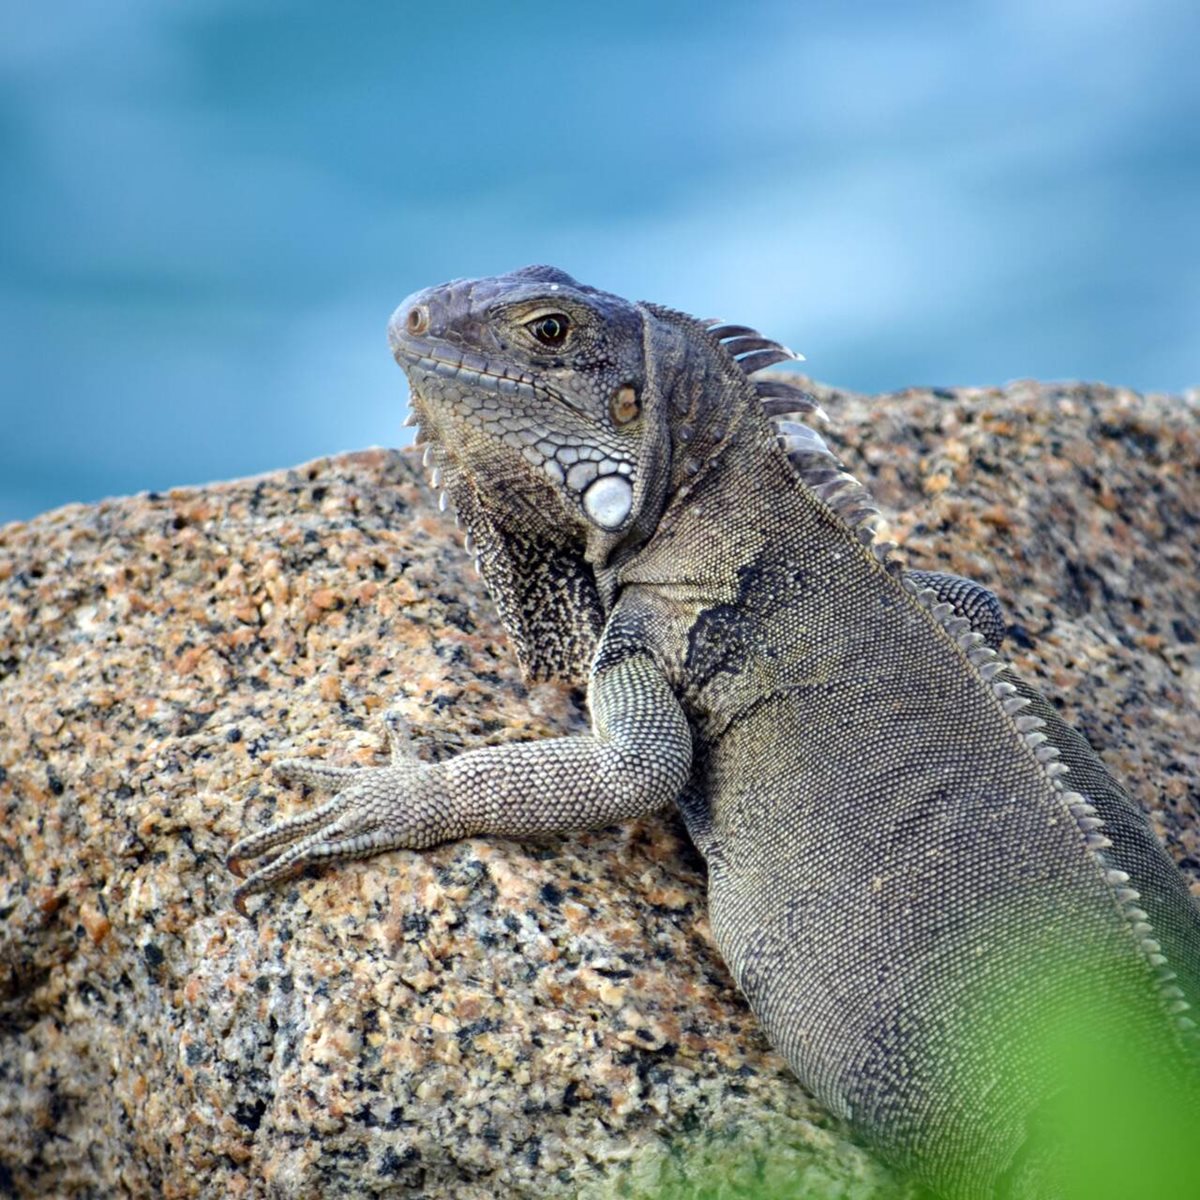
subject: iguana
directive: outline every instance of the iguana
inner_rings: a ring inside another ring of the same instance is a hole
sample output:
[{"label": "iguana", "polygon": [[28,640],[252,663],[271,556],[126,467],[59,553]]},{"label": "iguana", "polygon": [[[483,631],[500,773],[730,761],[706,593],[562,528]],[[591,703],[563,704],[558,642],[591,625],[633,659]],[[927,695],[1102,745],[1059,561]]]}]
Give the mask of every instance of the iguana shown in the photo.
[{"label": "iguana", "polygon": [[629,302],[540,265],[497,277],[448,283],[409,296],[390,321],[391,350],[407,374],[432,482],[450,496],[527,677],[587,680],[592,734],[476,749],[434,766],[417,761],[393,724],[391,766],[356,771],[290,759],[277,767],[286,779],[337,793],[328,802],[238,841],[229,865],[274,854],[236,889],[236,903],[307,866],[486,833],[516,837],[602,826],[676,805],[705,860],[714,940],[770,1039],[810,1090],[885,1156],[949,1195],[1043,1195],[1052,1165],[1040,1139],[1056,1077],[1047,1056],[1016,1052],[1023,1030],[1041,1014],[1072,1016],[1090,1031],[1166,1047],[1169,1062],[1192,1053],[1200,995],[1200,909],[1143,816],[1082,738],[995,653],[1005,626],[993,594],[967,579],[904,570],[875,535],[874,507],[804,418],[816,405],[784,378],[757,375],[792,353],[746,326],[700,321],[657,304]]}]

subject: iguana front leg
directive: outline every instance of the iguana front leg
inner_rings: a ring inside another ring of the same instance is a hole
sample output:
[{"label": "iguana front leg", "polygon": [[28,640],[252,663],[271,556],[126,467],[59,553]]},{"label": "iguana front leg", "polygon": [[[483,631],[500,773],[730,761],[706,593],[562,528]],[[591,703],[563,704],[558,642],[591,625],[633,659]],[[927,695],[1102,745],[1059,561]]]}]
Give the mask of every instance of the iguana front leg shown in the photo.
[{"label": "iguana front leg", "polygon": [[386,767],[370,769],[337,768],[304,760],[285,760],[275,768],[285,779],[338,793],[323,805],[243,838],[228,852],[228,866],[240,875],[242,862],[276,851],[275,856],[245,879],[234,895],[234,904],[244,916],[246,898],[314,863],[366,857],[394,848],[425,848],[441,842],[481,834],[518,837],[604,826],[669,806],[685,785],[691,769],[692,743],[689,725],[665,677],[650,657],[639,653],[621,659],[593,677],[589,692],[594,731],[589,735],[480,748],[439,764],[418,763],[403,739],[392,734],[392,763]]}]

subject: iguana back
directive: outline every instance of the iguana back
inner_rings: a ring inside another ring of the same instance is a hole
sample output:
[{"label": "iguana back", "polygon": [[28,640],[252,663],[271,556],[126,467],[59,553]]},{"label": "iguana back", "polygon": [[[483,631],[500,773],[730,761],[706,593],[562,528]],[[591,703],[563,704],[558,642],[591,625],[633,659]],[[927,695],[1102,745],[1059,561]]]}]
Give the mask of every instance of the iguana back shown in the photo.
[{"label": "iguana back", "polygon": [[[709,862],[711,919],[717,943],[775,1045],[823,1102],[867,1131],[889,1156],[948,1190],[971,1195],[1001,1179],[1021,1193],[1025,1157],[1036,1154],[1044,1104],[1062,1082],[1050,1039],[1054,1021],[1066,1015],[1091,1024],[1090,1038],[1119,1037],[1182,1052],[1171,1027],[1200,997],[1200,926],[1194,901],[1142,816],[1083,741],[930,595],[894,570],[803,482],[825,468],[810,462],[798,472],[751,437],[660,521],[658,545],[622,570],[622,607],[636,610],[639,635],[656,648],[697,732],[693,775],[684,810],[690,832]],[[723,513],[725,537],[703,536],[711,513]],[[682,575],[695,588],[700,595],[681,600]],[[719,580],[735,582],[714,604]],[[704,549],[685,557],[679,543]]]}]

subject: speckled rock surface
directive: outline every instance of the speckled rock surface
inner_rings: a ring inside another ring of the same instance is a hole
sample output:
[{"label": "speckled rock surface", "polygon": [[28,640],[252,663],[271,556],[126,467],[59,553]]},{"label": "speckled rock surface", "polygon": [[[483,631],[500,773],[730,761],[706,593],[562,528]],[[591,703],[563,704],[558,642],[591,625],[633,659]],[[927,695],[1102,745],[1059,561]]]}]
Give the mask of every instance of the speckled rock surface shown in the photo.
[{"label": "speckled rock surface", "polygon": [[[349,765],[383,761],[382,709],[396,703],[430,758],[496,739],[543,736],[583,726],[580,698],[561,688],[523,689],[500,630],[449,521],[432,508],[410,455],[371,450],[252,480],[63,509],[0,532],[0,1193],[24,1196],[691,1196],[716,1169],[730,1197],[791,1181],[796,1195],[898,1196],[905,1193],[802,1092],[761,1036],[712,947],[704,915],[702,865],[671,817],[529,845],[481,838],[420,854],[402,852],[300,878],[259,902],[253,925],[232,914],[222,852],[242,832],[307,802],[271,781],[272,759],[312,751]],[[1013,619],[1010,654],[1104,750],[1200,891],[1200,587],[1194,562],[1200,522],[1200,408],[1196,398],[1149,398],[1107,389],[1016,384],[1007,389],[853,397],[822,390],[836,446],[875,492],[912,564],[969,573],[997,589]]]}]

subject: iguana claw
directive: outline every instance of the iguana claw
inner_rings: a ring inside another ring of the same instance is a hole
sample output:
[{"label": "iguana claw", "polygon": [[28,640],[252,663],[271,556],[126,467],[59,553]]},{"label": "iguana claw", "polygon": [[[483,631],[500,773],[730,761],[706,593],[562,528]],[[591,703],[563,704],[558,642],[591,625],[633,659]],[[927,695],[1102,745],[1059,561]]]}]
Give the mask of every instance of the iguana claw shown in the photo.
[{"label": "iguana claw", "polygon": [[[236,842],[225,860],[230,871],[245,881],[234,891],[233,906],[246,917],[246,898],[280,880],[298,874],[311,864],[363,857],[388,849],[421,842],[420,802],[410,805],[413,778],[425,769],[417,760],[406,720],[393,710],[384,716],[390,752],[390,765],[382,768],[349,768],[333,766],[305,758],[288,758],[274,764],[273,771],[281,781],[335,794],[319,806],[275,823]],[[245,862],[280,851],[247,876]]]}]

